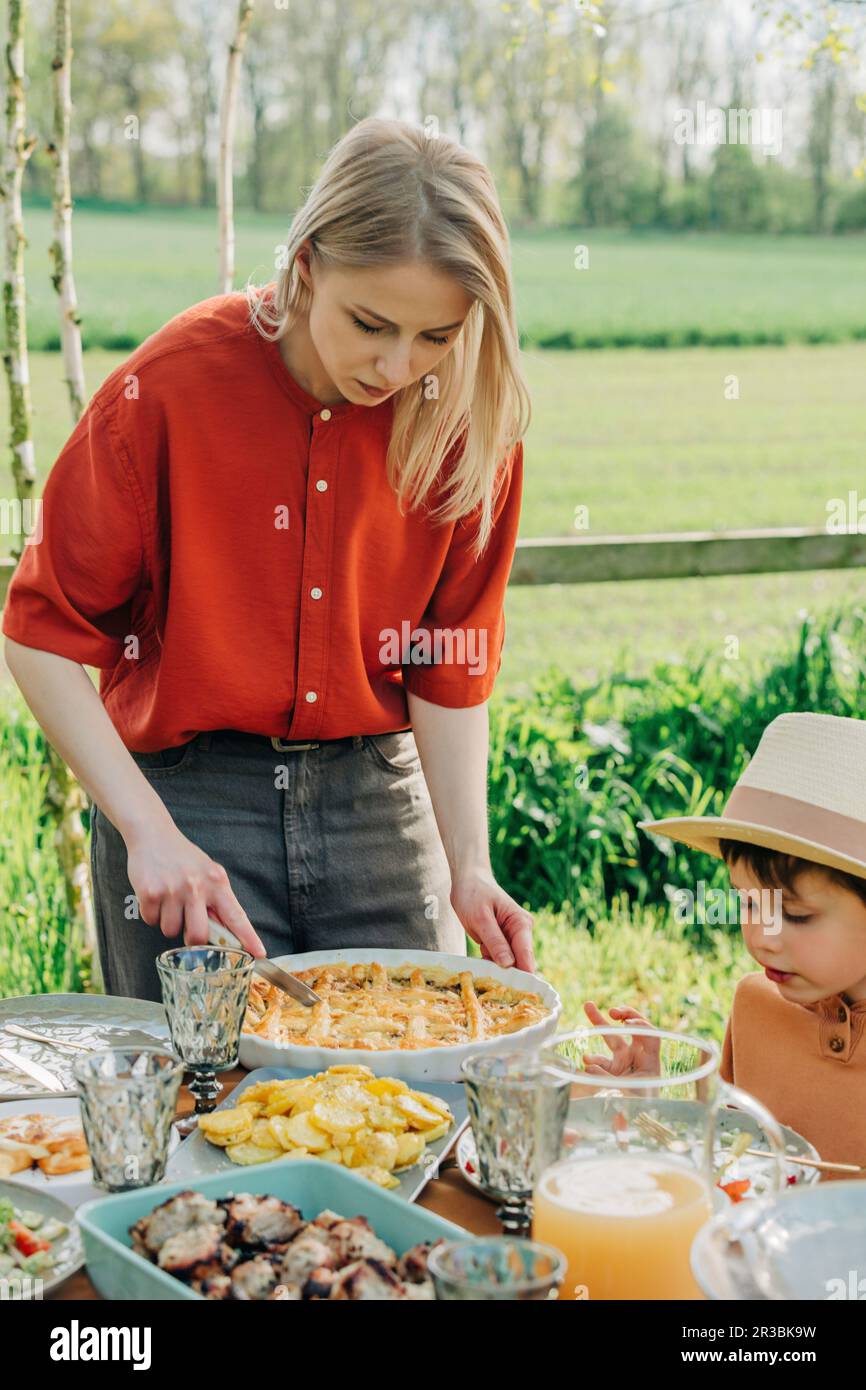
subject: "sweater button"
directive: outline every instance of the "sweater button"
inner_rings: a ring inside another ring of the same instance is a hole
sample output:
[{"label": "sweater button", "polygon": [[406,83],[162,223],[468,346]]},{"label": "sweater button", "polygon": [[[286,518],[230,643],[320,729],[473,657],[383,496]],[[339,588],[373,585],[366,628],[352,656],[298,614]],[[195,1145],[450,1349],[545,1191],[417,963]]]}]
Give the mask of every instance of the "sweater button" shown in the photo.
[{"label": "sweater button", "polygon": [[838,1021],[845,1022],[847,1018],[847,1012],[844,1006],[840,1006],[838,1010]]},{"label": "sweater button", "polygon": [[328,409],[323,409],[320,413],[320,419],[326,422],[330,420],[331,416],[331,411]]},{"label": "sweater button", "polygon": [[829,1039],[830,1050],[837,1054],[845,1049],[845,1043],[843,1039],[837,1035],[835,1035]]}]

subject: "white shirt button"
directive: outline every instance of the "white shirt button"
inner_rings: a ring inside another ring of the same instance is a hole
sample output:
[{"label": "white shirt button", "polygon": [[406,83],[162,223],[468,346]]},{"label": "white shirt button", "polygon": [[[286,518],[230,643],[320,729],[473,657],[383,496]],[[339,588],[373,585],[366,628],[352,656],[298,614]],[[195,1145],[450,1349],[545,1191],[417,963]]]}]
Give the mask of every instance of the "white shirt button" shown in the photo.
[{"label": "white shirt button", "polygon": [[323,409],[320,413],[320,419],[323,421],[328,421],[331,417],[331,413],[329,409]]},{"label": "white shirt button", "polygon": [[310,592],[311,599],[320,599],[323,592],[321,588],[317,587],[313,587]]},{"label": "white shirt button", "polygon": [[326,480],[321,479],[316,482],[316,489],[321,492],[325,492],[328,488],[328,484]]},{"label": "white shirt button", "polygon": [[305,696],[307,703],[315,703],[318,697],[317,692],[313,691],[308,691]]}]

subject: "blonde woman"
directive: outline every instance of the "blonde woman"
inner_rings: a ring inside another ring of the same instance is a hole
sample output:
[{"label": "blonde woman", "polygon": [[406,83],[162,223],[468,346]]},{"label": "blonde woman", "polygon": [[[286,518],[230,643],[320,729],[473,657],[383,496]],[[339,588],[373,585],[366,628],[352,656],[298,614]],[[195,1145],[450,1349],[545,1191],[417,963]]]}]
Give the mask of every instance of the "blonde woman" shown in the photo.
[{"label": "blonde woman", "polygon": [[[159,999],[155,958],[167,945],[205,942],[210,912],[257,955],[354,946],[465,952],[464,928],[491,960],[534,970],[530,916],[494,880],[489,856],[486,796],[488,701],[501,660],[504,596],[518,528],[528,396],[519,362],[507,232],[490,173],[467,149],[398,121],[361,120],[336,146],[291,227],[275,282],[195,304],[147,339],[101,386],[62,450],[44,487],[42,541],[28,546],[10,587],[3,624],[7,662],[31,709],[92,800],[91,864],[102,971],[108,993]],[[101,670],[98,696],[84,666]]]}]

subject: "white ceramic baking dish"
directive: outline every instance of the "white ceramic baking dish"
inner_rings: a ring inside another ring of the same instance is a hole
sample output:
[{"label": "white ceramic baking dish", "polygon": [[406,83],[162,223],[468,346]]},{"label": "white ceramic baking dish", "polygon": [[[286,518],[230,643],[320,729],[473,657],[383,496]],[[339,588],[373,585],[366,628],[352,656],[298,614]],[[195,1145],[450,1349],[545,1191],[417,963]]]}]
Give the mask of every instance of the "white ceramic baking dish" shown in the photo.
[{"label": "white ceramic baking dish", "polygon": [[240,1045],[240,1063],[248,1068],[281,1066],[319,1071],[332,1065],[356,1063],[365,1065],[378,1075],[391,1075],[410,1081],[461,1081],[460,1065],[466,1056],[478,1054],[533,1049],[555,1033],[562,1008],[558,993],[541,977],[513,968],[504,968],[486,960],[433,952],[372,948],[323,951],[275,957],[273,962],[291,973],[326,964],[378,961],[385,966],[399,966],[405,963],[444,967],[453,972],[470,970],[474,975],[492,977],[516,988],[538,994],[551,1010],[546,1017],[516,1032],[478,1042],[413,1050],[392,1049],[376,1051],[362,1049],[328,1048],[270,1041],[243,1032]]}]

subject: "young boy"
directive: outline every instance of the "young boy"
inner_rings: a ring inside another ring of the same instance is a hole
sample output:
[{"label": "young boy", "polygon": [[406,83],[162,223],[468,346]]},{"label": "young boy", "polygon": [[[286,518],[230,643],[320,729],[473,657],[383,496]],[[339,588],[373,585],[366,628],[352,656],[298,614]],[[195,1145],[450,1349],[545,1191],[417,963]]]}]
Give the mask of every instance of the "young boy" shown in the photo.
[{"label": "young boy", "polygon": [[[685,817],[639,823],[641,829],[672,838],[726,861],[732,886],[742,897],[741,924],[746,947],[761,968],[738,982],[725,1036],[720,1077],[754,1095],[783,1123],[806,1137],[826,1160],[866,1164],[866,721],[807,713],[781,715],[765,729],[757,749],[734,788],[720,817]],[[611,1008],[611,1019],[618,1023],[647,1023],[633,1008]],[[593,1003],[584,1008],[594,1024],[608,1023]],[[629,1066],[629,1056],[617,1056],[617,1072]]]}]

